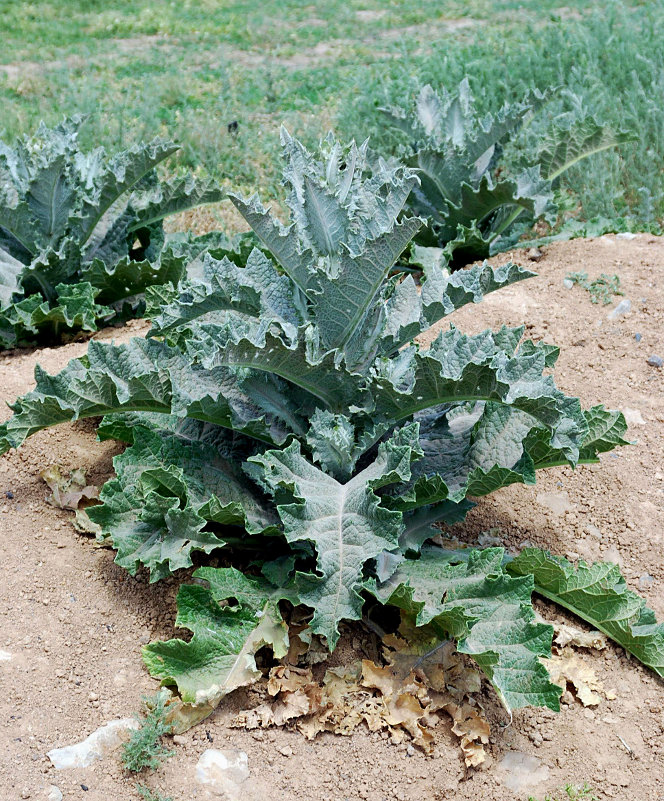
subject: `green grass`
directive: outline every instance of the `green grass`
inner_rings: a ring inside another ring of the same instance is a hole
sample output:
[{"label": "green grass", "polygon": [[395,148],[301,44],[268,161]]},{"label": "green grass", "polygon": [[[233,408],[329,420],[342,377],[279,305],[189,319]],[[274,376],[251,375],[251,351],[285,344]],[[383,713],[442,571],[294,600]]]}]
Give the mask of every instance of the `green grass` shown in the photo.
[{"label": "green grass", "polygon": [[165,747],[161,742],[164,735],[171,733],[173,727],[165,721],[166,713],[165,707],[168,695],[165,691],[161,691],[151,698],[144,698],[145,716],[140,718],[140,728],[132,731],[130,738],[122,747],[121,758],[124,767],[129,771],[137,773],[146,769],[156,770],[164,760],[172,756],[174,751]]},{"label": "green grass", "polygon": [[590,281],[587,272],[570,272],[565,278],[589,292],[591,302],[594,304],[611,305],[614,296],[618,295],[620,296],[624,295],[620,288],[620,278],[617,274],[609,275],[602,273],[596,278]]},{"label": "green grass", "polygon": [[[563,792],[564,792],[565,796],[560,798],[546,795],[543,801],[562,801],[562,798],[566,798],[570,801],[597,801],[597,798],[592,788],[585,782],[582,786],[570,784],[565,785]],[[530,796],[528,801],[538,801],[534,797]]]},{"label": "green grass", "polygon": [[136,784],[136,790],[138,794],[143,801],[173,801],[173,797],[169,796],[167,797],[158,791],[153,790],[146,786],[141,784]]},{"label": "green grass", "polygon": [[[0,22],[3,45],[0,91],[5,139],[33,130],[41,118],[52,124],[65,114],[90,113],[85,133],[86,143],[119,147],[136,138],[167,134],[183,143],[178,164],[218,177],[244,192],[259,188],[264,198],[279,198],[278,131],[281,122],[311,146],[331,127],[344,137],[371,138],[374,147],[388,152],[392,143],[375,106],[410,99],[421,82],[454,87],[467,72],[481,108],[489,109],[520,96],[533,82],[540,87],[565,84],[607,123],[638,130],[640,141],[586,161],[566,175],[567,206],[588,216],[633,216],[626,224],[656,226],[664,214],[664,176],[660,155],[664,150],[664,38],[657,34],[664,22],[664,1],[617,3],[574,2],[572,16],[560,17],[560,0],[472,0],[468,2],[331,0],[310,6],[290,0],[248,0],[224,3],[217,0],[133,0],[111,8],[100,0],[77,2],[75,15],[68,0],[45,0],[33,3],[5,0]],[[562,98],[551,107],[559,111],[574,101]]]}]

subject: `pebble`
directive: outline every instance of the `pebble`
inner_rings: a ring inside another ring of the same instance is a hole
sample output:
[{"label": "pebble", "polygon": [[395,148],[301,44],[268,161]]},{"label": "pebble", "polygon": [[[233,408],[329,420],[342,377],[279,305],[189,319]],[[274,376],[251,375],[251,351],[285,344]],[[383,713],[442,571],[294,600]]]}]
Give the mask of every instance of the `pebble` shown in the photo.
[{"label": "pebble", "polygon": [[639,333],[636,333],[634,337],[637,343],[641,341],[642,337],[643,336]]},{"label": "pebble", "polygon": [[638,588],[643,591],[651,589],[653,585],[654,581],[654,577],[647,573],[640,576],[638,580]]},{"label": "pebble", "polygon": [[565,278],[562,283],[563,283],[564,288],[570,290],[574,287],[574,283],[572,280]]},{"label": "pebble", "polygon": [[526,253],[527,258],[532,261],[536,261],[537,262],[541,260],[544,254],[543,251],[536,247],[531,247]]},{"label": "pebble", "polygon": [[543,743],[543,738],[542,734],[538,731],[534,731],[529,734],[529,738],[533,743],[536,747],[540,747]]},{"label": "pebble", "polygon": [[612,546],[604,551],[604,557],[603,561],[610,562],[618,565],[622,570],[624,563],[624,561],[621,555],[616,546]]},{"label": "pebble", "polygon": [[218,794],[228,801],[233,801],[240,798],[241,790],[240,786],[249,778],[248,757],[245,752],[235,749],[208,749],[201,756],[197,764],[195,777],[197,782]]},{"label": "pebble", "polygon": [[606,316],[610,320],[614,320],[630,312],[631,310],[631,301],[627,298],[620,301],[620,303]]},{"label": "pebble", "polygon": [[62,801],[63,797],[62,791],[58,787],[54,785],[50,785],[48,789],[47,801]]},{"label": "pebble", "polygon": [[664,362],[660,356],[652,354],[647,360],[647,364],[654,367],[659,368],[663,366]]},{"label": "pebble", "polygon": [[568,511],[572,511],[575,507],[569,500],[567,493],[541,492],[536,495],[537,502],[553,511],[556,515],[561,515]]},{"label": "pebble", "polygon": [[630,232],[623,232],[616,234],[616,239],[628,240],[632,240],[636,238],[637,234]]},{"label": "pebble", "polygon": [[187,741],[185,737],[181,735],[174,735],[172,739],[174,744],[183,746],[184,745],[185,745]]},{"label": "pebble", "polygon": [[286,757],[291,757],[293,754],[293,749],[289,746],[285,746],[278,749],[280,754],[281,754]]},{"label": "pebble", "polygon": [[531,792],[536,786],[549,779],[550,769],[535,757],[518,751],[508,751],[498,764],[500,782],[509,789],[520,794]]},{"label": "pebble", "polygon": [[53,749],[46,754],[56,770],[75,767],[86,767],[103,758],[120,746],[126,739],[129,731],[139,727],[139,722],[134,718],[127,718],[118,720],[114,720],[100,727],[81,742],[61,748]]},{"label": "pebble", "polygon": [[646,423],[642,416],[640,411],[637,409],[627,408],[627,407],[623,409],[623,414],[628,425],[631,426],[642,426],[646,425]]}]

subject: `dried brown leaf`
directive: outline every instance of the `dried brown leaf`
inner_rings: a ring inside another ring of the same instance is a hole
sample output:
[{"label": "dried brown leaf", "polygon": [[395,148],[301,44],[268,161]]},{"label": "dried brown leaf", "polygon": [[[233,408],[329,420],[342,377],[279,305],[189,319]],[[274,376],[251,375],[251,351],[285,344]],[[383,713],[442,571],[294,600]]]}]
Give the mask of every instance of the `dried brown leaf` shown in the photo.
[{"label": "dried brown leaf", "polygon": [[459,705],[453,702],[447,704],[443,707],[451,716],[453,720],[452,731],[461,738],[461,747],[464,753],[465,765],[475,767],[485,761],[485,754],[483,746],[489,742],[490,732],[490,726],[478,708],[467,703]]},{"label": "dried brown leaf", "polygon": [[584,706],[594,706],[600,703],[601,697],[598,692],[604,690],[594,670],[586,665],[580,657],[568,648],[561,653],[543,661],[549,672],[552,682],[564,688],[569,684],[573,687],[576,695]]},{"label": "dried brown leaf", "polygon": [[[288,664],[275,667],[270,672],[266,688],[270,700],[237,716],[233,725],[249,728],[265,727],[293,723],[310,740],[323,731],[349,736],[362,723],[372,732],[386,730],[395,744],[408,738],[426,752],[431,752],[434,740],[432,730],[439,720],[438,712],[445,711],[453,718],[453,730],[460,738],[466,764],[476,766],[485,760],[484,745],[488,742],[489,725],[478,708],[467,702],[469,694],[478,691],[481,685],[480,675],[449,642],[441,642],[435,633],[404,624],[399,635],[386,635],[383,640],[386,665],[378,665],[369,659],[327,669],[321,686],[314,678],[311,669]],[[299,653],[301,649],[297,645],[290,653]],[[294,635],[301,638],[302,631]]]},{"label": "dried brown leaf", "polygon": [[47,502],[60,508],[77,511],[81,501],[97,499],[99,491],[97,487],[86,484],[85,473],[81,468],[72,471],[69,477],[63,476],[60,466],[56,464],[42,470],[40,475],[52,492],[51,496],[47,497]]},{"label": "dried brown leaf", "polygon": [[590,648],[601,650],[607,647],[607,636],[597,630],[583,631],[570,625],[555,622],[553,623],[554,633],[554,645],[560,648],[570,645],[575,647]]}]

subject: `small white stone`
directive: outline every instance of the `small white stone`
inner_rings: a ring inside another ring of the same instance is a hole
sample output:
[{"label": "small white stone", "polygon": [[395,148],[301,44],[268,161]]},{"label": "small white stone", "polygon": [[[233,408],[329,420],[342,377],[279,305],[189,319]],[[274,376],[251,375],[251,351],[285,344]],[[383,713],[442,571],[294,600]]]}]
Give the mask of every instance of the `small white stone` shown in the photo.
[{"label": "small white stone", "polygon": [[217,749],[208,749],[200,757],[196,767],[196,781],[219,795],[226,801],[236,801],[241,798],[241,786],[249,776],[248,757],[245,752],[234,749],[221,750]]},{"label": "small white stone", "polygon": [[603,552],[603,561],[612,563],[616,564],[621,568],[623,567],[624,563],[622,556],[618,550],[616,546],[612,546]]},{"label": "small white stone", "polygon": [[616,234],[616,239],[628,240],[632,240],[636,238],[637,234],[630,232],[623,232]]},{"label": "small white stone", "polygon": [[607,314],[607,319],[611,320],[615,320],[627,314],[631,311],[631,301],[628,299],[622,299],[614,309]]},{"label": "small white stone", "polygon": [[623,408],[623,414],[628,425],[629,426],[645,426],[646,422],[643,418],[640,411],[637,409],[627,408]]},{"label": "small white stone", "polygon": [[48,789],[47,801],[62,801],[63,795],[61,791],[58,787],[54,785],[50,785]]},{"label": "small white stone", "polygon": [[87,767],[96,761],[100,760],[118,748],[127,738],[128,732],[139,727],[138,721],[132,717],[118,720],[114,720],[102,726],[81,742],[61,748],[53,749],[47,753],[48,758],[57,770],[74,767]]},{"label": "small white stone", "polygon": [[548,767],[542,764],[540,760],[533,756],[517,751],[508,751],[498,765],[500,780],[507,788],[517,793],[527,793],[535,789],[537,785],[548,780],[550,771]]},{"label": "small white stone", "polygon": [[4,650],[0,650],[0,661],[9,661],[13,658],[13,654],[9,652]]}]

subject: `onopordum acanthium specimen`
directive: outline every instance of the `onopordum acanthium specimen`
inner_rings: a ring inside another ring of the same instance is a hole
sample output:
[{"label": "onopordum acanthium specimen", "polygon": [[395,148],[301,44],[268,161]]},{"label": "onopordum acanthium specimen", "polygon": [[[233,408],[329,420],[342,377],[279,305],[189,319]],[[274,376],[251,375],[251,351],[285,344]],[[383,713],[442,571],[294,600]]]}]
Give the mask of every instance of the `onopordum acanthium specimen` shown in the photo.
[{"label": "onopordum acanthium specimen", "polygon": [[50,129],[42,124],[33,137],[19,139],[12,148],[0,141],[0,349],[37,340],[57,345],[63,335],[96,330],[96,321],[139,312],[146,287],[177,281],[184,271],[184,256],[165,243],[164,217],[222,198],[222,193],[215,186],[198,183],[191,177],[160,181],[154,169],[177,151],[179,146],[162,138],[138,144],[109,157],[102,147],[88,153],[81,150],[77,139],[83,118],[73,117]]},{"label": "onopordum acanthium specimen", "polygon": [[508,174],[502,149],[556,92],[531,91],[519,102],[504,105],[496,114],[479,115],[466,77],[454,94],[442,89],[437,93],[429,84],[421,89],[412,108],[407,111],[397,108],[382,110],[394,127],[402,130],[404,142],[399,150],[408,165],[417,169],[421,182],[412,189],[407,208],[427,218],[429,224],[416,235],[417,244],[411,252],[411,263],[418,265],[424,259],[440,258],[457,267],[511,248],[538,218],[554,223],[558,211],[554,198],[554,185],[563,173],[583,159],[638,138],[633,132],[617,131],[599,123],[591,114],[578,112],[558,115],[529,149],[525,164],[513,174]]},{"label": "onopordum acanthium specimen", "polygon": [[[1,449],[19,446],[33,432],[64,421],[104,415],[98,434],[128,443],[90,516],[117,550],[117,562],[132,572],[145,565],[153,582],[192,563],[192,551],[220,554],[227,567],[201,567],[179,592],[177,626],[191,630],[192,639],[152,643],[143,649],[149,671],[181,694],[180,729],[208,714],[227,693],[262,676],[254,654],[268,646],[279,660],[290,648],[285,610],[308,610],[309,632],[335,649],[342,621],[361,620],[367,604],[397,607],[412,623],[443,639],[451,638],[480,665],[508,709],[535,703],[557,709],[560,689],[551,683],[540,658],[550,653],[552,628],[536,621],[529,598],[536,590],[591,621],[658,672],[664,674],[664,632],[616,573],[599,566],[575,568],[535,549],[510,560],[501,549],[447,551],[427,541],[438,532],[437,523],[461,521],[476,498],[516,482],[533,484],[537,469],[599,461],[599,454],[624,443],[625,422],[621,414],[597,407],[587,410],[557,389],[549,372],[559,355],[556,347],[523,339],[523,326],[467,335],[441,322],[457,309],[533,273],[510,263],[494,269],[485,263],[450,275],[434,262],[425,267],[420,288],[410,276],[390,271],[423,222],[400,214],[419,178],[407,168],[372,159],[366,146],[345,148],[329,137],[319,158],[283,132],[290,224],[284,227],[254,198],[230,197],[262,243],[243,263],[204,256],[196,277],[165,294],[148,336],[119,346],[92,341],[87,354],[54,377],[37,370],[37,388],[14,404],[14,417],[0,429]],[[438,332],[428,346],[417,345],[415,338],[435,325]]]}]

